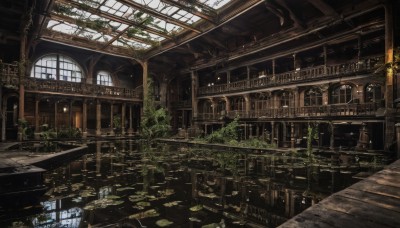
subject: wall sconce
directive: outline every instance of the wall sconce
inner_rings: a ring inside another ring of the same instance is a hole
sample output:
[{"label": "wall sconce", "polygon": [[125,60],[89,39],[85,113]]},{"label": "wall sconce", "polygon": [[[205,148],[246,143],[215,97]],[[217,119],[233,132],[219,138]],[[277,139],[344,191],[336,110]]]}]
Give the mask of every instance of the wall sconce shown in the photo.
[{"label": "wall sconce", "polygon": [[68,107],[66,106],[63,107],[63,112],[66,113],[68,111]]}]

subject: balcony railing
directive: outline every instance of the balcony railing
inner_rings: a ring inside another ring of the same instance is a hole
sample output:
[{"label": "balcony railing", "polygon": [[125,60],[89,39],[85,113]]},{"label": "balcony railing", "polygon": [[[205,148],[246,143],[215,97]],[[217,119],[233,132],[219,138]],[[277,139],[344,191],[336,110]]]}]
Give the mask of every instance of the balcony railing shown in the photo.
[{"label": "balcony railing", "polygon": [[[136,98],[140,99],[140,94],[134,89],[125,88],[109,86],[81,83],[70,82],[66,81],[48,80],[33,78],[29,77],[24,79],[25,90],[31,91],[50,92],[54,92],[68,94],[77,94],[90,96],[105,97],[132,98]],[[6,86],[18,87],[20,82],[18,75],[18,64],[9,64],[0,62],[0,73],[1,83]]]},{"label": "balcony railing", "polygon": [[[339,116],[375,116],[376,112],[380,106],[376,103],[366,103],[364,104],[338,104],[318,106],[311,106],[294,108],[288,107],[276,108],[261,110],[252,110],[248,112],[241,110],[235,110],[227,112],[227,117],[234,119],[237,115],[240,118],[256,118],[260,119],[267,118],[289,118],[300,117]],[[205,120],[212,120],[219,119],[222,117],[220,114],[206,113],[198,113],[198,119]]]},{"label": "balcony railing", "polygon": [[69,94],[76,94],[92,96],[98,96],[126,98],[139,98],[139,95],[132,89],[117,87],[98,85],[82,83],[78,83],[63,81],[49,80],[45,80],[32,78],[28,78],[25,82],[25,89],[33,91],[42,91],[62,93]]},{"label": "balcony railing", "polygon": [[255,78],[247,80],[238,81],[227,84],[208,86],[200,87],[199,90],[198,95],[204,95],[215,94],[255,89],[272,87],[291,83],[312,80],[318,78],[337,76],[343,76],[368,71],[372,71],[376,66],[378,64],[377,59],[383,60],[383,56],[381,57],[374,57],[363,59],[359,61],[345,64],[340,64],[327,66],[321,65],[322,66],[311,67],[279,74],[271,75],[261,78]]}]

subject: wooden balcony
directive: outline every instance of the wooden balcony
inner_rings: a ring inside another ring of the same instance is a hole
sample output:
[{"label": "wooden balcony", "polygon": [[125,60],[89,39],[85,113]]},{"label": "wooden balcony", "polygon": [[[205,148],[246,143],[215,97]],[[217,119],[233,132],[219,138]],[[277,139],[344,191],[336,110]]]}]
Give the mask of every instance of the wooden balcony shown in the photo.
[{"label": "wooden balcony", "polygon": [[192,104],[191,100],[183,100],[185,101],[180,101],[172,102],[171,105],[174,109],[175,108],[180,109],[187,108],[191,109],[192,108]]},{"label": "wooden balcony", "polygon": [[314,67],[305,68],[298,70],[272,75],[267,75],[261,78],[254,78],[247,80],[232,82],[228,84],[224,84],[200,87],[198,91],[199,96],[218,94],[233,92],[267,88],[288,84],[311,81],[324,79],[328,79],[350,75],[354,75],[364,73],[372,73],[375,68],[382,62],[377,62],[378,58],[383,61],[383,55],[378,57],[372,57],[360,60],[360,61],[344,64],[340,64],[327,66],[322,65]]},{"label": "wooden balcony", "polygon": [[[337,117],[343,116],[344,117],[348,116],[355,117],[362,117],[375,116],[377,111],[380,106],[376,103],[367,103],[363,104],[340,104],[317,106],[313,106],[293,108],[288,107],[267,109],[265,110],[252,110],[248,112],[241,110],[234,110],[227,113],[227,117],[232,119],[238,116],[243,119],[262,119],[285,118],[295,118],[326,117],[332,116]],[[222,118],[221,114],[206,113],[198,113],[198,120],[214,120]]]},{"label": "wooden balcony", "polygon": [[[34,93],[51,94],[55,94],[70,95],[75,96],[104,98],[123,99],[130,100],[134,99],[137,100],[141,99],[141,93],[139,93],[133,89],[117,87],[92,84],[70,82],[66,81],[48,80],[33,78],[29,77],[24,79],[25,91]],[[18,75],[18,64],[9,64],[1,63],[1,69],[0,73],[2,85],[9,87],[18,88],[20,81]]]}]

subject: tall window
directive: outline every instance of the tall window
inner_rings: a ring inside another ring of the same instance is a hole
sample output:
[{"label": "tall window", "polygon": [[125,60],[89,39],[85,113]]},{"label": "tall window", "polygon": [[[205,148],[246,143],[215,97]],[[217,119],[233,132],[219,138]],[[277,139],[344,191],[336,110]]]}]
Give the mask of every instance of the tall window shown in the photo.
[{"label": "tall window", "polygon": [[365,102],[375,102],[380,101],[383,97],[381,86],[380,84],[370,84],[366,87],[365,92]]},{"label": "tall window", "polygon": [[290,92],[283,92],[280,97],[280,103],[281,107],[287,108],[285,107],[290,107],[293,105],[291,105],[293,101],[293,94]]},{"label": "tall window", "polygon": [[332,95],[331,100],[333,105],[334,104],[349,103],[352,99],[352,86],[348,85],[342,85],[337,87],[333,90],[332,91]]},{"label": "tall window", "polygon": [[311,88],[307,90],[306,89],[304,96],[304,106],[317,106],[322,105],[322,92],[317,88]]},{"label": "tall window", "polygon": [[103,71],[99,71],[97,75],[97,83],[98,85],[113,86],[113,84],[111,76],[109,72]]},{"label": "tall window", "polygon": [[75,82],[82,82],[82,71],[78,65],[75,61],[68,57],[56,54],[48,55],[41,58],[37,60],[32,69],[31,73],[31,77],[43,79],[49,79],[66,81]]}]

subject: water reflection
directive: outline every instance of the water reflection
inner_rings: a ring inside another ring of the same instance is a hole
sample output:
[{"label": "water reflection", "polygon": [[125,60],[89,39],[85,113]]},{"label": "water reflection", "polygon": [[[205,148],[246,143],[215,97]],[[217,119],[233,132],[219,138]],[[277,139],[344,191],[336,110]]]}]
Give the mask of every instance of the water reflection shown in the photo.
[{"label": "water reflection", "polygon": [[349,155],[327,154],[317,154],[310,158],[303,154],[277,152],[273,154],[262,152],[248,154],[235,151],[217,151],[160,144],[151,146],[128,141],[99,141],[89,146],[91,153],[45,174],[46,184],[49,188],[42,201],[42,213],[26,217],[16,221],[6,222],[7,226],[13,223],[37,227],[86,227],[90,225],[98,227],[108,226],[155,227],[159,226],[184,227],[266,227],[275,227],[334,192],[349,186],[357,181],[353,176],[358,173],[365,173],[379,169],[383,163],[383,157],[358,154]]}]

